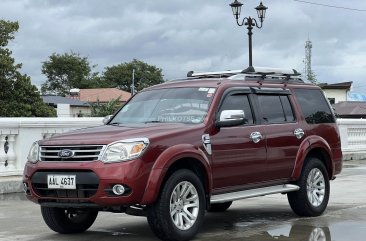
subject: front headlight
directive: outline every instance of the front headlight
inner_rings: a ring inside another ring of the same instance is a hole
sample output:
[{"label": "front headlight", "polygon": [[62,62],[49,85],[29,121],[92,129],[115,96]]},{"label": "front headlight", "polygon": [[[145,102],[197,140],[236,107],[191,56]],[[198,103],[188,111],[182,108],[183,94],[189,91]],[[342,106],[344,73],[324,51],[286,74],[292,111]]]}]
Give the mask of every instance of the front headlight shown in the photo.
[{"label": "front headlight", "polygon": [[107,146],[101,159],[104,163],[117,162],[125,161],[137,158],[141,156],[148,146],[150,141],[146,138],[140,138],[138,139],[128,139],[119,141],[112,143]]},{"label": "front headlight", "polygon": [[27,158],[29,162],[34,163],[38,162],[39,158],[39,147],[38,142],[34,142],[31,147]]}]

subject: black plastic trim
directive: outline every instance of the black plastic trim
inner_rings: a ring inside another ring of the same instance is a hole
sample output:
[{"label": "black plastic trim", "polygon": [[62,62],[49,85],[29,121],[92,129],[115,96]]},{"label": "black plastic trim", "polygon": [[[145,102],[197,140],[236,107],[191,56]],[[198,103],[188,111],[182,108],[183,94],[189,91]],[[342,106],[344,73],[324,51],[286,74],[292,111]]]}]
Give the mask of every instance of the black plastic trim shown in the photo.
[{"label": "black plastic trim", "polygon": [[256,94],[268,94],[285,95],[291,95],[291,93],[289,89],[277,88],[259,88],[251,87],[252,92]]}]

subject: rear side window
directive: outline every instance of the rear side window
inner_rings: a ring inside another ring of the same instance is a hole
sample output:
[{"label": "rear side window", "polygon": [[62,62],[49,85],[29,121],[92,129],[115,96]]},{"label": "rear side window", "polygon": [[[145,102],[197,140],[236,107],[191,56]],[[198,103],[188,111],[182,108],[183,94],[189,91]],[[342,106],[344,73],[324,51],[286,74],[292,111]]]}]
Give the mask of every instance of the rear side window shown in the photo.
[{"label": "rear side window", "polygon": [[258,95],[258,98],[259,104],[261,108],[262,113],[262,117],[265,122],[270,124],[277,123],[285,123],[292,122],[295,120],[294,116],[289,100],[287,96],[271,95]]},{"label": "rear side window", "polygon": [[295,121],[295,117],[293,111],[293,110],[290,103],[289,98],[288,96],[280,96],[280,98],[283,109],[285,116],[285,121],[288,122],[293,122]]},{"label": "rear side window", "polygon": [[253,124],[254,122],[251,108],[249,100],[247,95],[245,94],[233,94],[226,96],[220,108],[219,114],[220,113],[224,110],[243,110],[245,115],[245,120],[246,118],[245,124]]},{"label": "rear side window", "polygon": [[323,94],[321,90],[317,89],[294,89],[295,93],[303,114],[307,123],[309,124],[330,123],[334,123],[335,119],[332,113],[328,103]]}]

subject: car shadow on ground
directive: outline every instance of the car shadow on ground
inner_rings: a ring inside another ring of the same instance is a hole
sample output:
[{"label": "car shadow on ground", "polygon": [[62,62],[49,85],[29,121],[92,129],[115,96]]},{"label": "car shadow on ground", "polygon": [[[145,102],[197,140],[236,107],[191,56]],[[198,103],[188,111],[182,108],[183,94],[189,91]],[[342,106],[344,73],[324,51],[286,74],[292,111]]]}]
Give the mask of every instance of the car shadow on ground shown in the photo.
[{"label": "car shadow on ground", "polygon": [[[212,241],[219,240],[253,240],[260,241],[275,240],[279,241],[296,240],[303,240],[304,237],[311,237],[311,235],[324,235],[326,241],[330,241],[330,233],[326,223],[322,222],[310,223],[308,218],[301,218],[296,215],[287,207],[283,206],[278,208],[270,207],[260,207],[254,208],[236,207],[232,208],[225,212],[217,213],[206,213],[202,229],[194,240],[208,240]],[[125,222],[130,216],[119,214],[123,220],[120,225],[118,218],[114,225],[103,226],[103,221],[99,222],[88,231],[82,234],[70,235],[62,235],[50,232],[50,235],[44,236],[44,240],[56,241],[60,240],[77,241],[101,240],[106,241],[116,240],[123,241],[147,240],[146,241],[158,240],[150,229],[145,218],[134,218],[133,223]],[[289,230],[283,234],[271,234],[271,231],[286,224]],[[311,241],[313,239],[305,239]]]}]

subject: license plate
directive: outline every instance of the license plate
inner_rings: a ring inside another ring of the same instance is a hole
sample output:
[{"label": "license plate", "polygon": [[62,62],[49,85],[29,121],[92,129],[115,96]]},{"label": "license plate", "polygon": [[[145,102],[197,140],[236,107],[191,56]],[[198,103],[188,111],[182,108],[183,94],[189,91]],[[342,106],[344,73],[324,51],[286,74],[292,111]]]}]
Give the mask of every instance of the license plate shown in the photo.
[{"label": "license plate", "polygon": [[53,189],[76,189],[76,175],[48,175],[47,178],[48,184],[48,188]]}]

